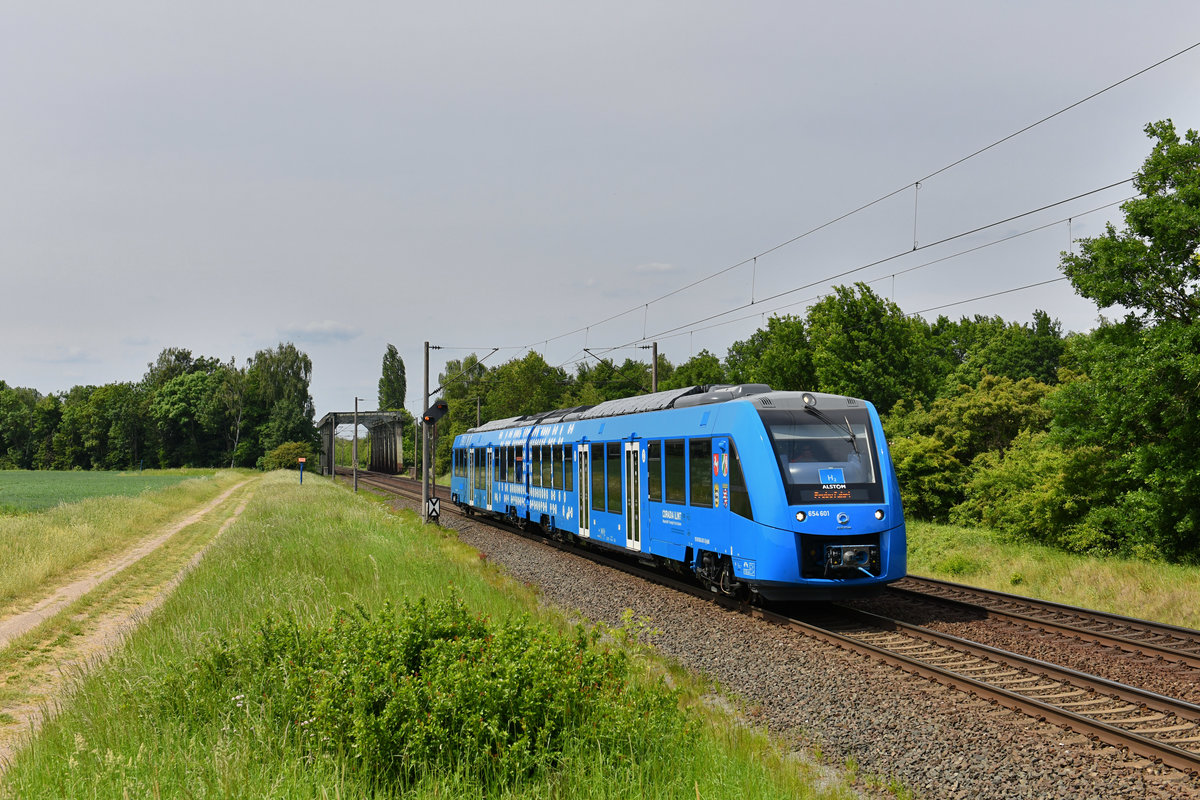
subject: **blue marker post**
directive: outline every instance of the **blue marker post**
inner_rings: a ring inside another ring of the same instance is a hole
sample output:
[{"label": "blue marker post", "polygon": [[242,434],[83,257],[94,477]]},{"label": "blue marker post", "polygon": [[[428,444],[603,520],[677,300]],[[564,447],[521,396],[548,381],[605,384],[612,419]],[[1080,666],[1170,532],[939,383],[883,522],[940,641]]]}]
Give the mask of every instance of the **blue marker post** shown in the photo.
[{"label": "blue marker post", "polygon": [[304,466],[307,458],[301,457],[298,458],[300,473],[300,483],[302,486],[303,482]]}]

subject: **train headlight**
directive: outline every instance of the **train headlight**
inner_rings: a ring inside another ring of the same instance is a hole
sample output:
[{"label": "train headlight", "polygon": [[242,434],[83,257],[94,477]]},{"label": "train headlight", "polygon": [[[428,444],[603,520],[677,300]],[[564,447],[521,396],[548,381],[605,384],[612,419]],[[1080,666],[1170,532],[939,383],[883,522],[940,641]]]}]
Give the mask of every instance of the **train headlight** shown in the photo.
[{"label": "train headlight", "polygon": [[881,509],[879,509],[874,512],[875,519],[879,520],[883,520],[885,515],[884,511]]},{"label": "train headlight", "polygon": [[806,513],[803,511],[798,511],[796,514],[796,520],[799,522],[804,522],[806,518]]}]

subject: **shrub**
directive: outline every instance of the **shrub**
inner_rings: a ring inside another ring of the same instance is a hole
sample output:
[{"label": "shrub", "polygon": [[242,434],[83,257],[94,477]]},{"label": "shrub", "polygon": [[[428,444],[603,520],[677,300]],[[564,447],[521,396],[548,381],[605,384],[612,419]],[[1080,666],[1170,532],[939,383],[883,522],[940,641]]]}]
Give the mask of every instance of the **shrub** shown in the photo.
[{"label": "shrub", "polygon": [[309,444],[298,442],[286,442],[273,449],[259,459],[259,467],[268,471],[278,469],[299,469],[298,459],[302,457],[308,459],[314,458]]},{"label": "shrub", "polygon": [[[610,753],[616,759],[670,742],[681,743],[689,731],[675,694],[661,686],[630,688],[627,657],[596,647],[597,635],[580,628],[569,638],[523,619],[498,625],[470,615],[460,599],[437,603],[405,603],[397,614],[389,605],[376,615],[341,612],[325,628],[307,628],[291,620],[266,619],[252,636],[232,641],[213,641],[187,668],[170,671],[159,683],[154,713],[165,713],[194,727],[208,725],[277,742],[291,731],[304,756],[344,759],[352,769],[365,771],[368,781],[411,785],[429,771],[457,773],[492,785],[511,785],[566,758],[573,748]],[[213,708],[223,709],[224,719],[213,719]],[[233,715],[248,715],[257,720],[233,719]]]}]

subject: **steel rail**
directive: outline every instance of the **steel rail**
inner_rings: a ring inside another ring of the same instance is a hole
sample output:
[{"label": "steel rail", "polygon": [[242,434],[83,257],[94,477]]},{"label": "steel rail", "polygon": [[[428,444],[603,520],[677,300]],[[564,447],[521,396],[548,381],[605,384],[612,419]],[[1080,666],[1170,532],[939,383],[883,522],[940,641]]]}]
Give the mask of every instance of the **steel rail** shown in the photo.
[{"label": "steel rail", "polygon": [[[1004,706],[1044,721],[1048,721],[1194,775],[1200,774],[1200,753],[1184,749],[1149,737],[954,671],[862,640],[827,627],[806,622],[755,607],[750,615],[788,627],[851,651],[869,653],[885,663],[996,702]],[[1075,673],[1076,678],[1069,680],[1065,677],[1074,671],[894,620],[854,610],[854,614],[878,618],[876,625],[886,628],[902,627],[915,637],[953,650],[958,649],[996,662],[1040,676],[1059,675],[1058,680],[1098,691],[1101,684],[1106,687],[1104,691],[1126,702],[1172,714],[1187,719],[1195,714],[1200,720],[1200,707],[1083,673]]]},{"label": "steel rail", "polygon": [[[1012,620],[1025,625],[1090,641],[1137,654],[1160,658],[1200,669],[1200,632],[1192,629],[991,590],[916,576],[908,576],[898,585],[889,586],[887,592],[937,602],[982,613],[991,618]],[[1132,631],[1131,635],[1085,627],[1089,623],[1123,627]],[[1037,616],[1038,612],[1070,615],[1082,622],[1072,623]],[[1179,642],[1183,646],[1134,638],[1141,635],[1154,636]],[[938,591],[949,591],[981,598],[984,602],[942,595]],[[1012,610],[987,604],[988,600],[998,603],[1024,607],[1033,613]],[[931,587],[935,591],[922,591],[921,586]]]}]

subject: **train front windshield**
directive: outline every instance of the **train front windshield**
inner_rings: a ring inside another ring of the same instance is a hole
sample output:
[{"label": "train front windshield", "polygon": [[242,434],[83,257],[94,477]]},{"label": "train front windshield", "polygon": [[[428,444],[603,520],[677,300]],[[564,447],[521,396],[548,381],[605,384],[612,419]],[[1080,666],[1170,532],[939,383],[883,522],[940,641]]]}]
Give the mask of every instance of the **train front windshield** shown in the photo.
[{"label": "train front windshield", "polygon": [[825,412],[821,415],[807,410],[760,410],[760,414],[773,447],[783,480],[789,504],[883,502],[883,493],[867,409],[850,409]]}]

